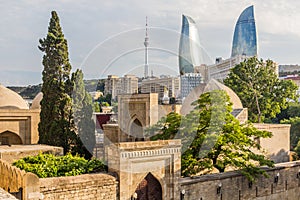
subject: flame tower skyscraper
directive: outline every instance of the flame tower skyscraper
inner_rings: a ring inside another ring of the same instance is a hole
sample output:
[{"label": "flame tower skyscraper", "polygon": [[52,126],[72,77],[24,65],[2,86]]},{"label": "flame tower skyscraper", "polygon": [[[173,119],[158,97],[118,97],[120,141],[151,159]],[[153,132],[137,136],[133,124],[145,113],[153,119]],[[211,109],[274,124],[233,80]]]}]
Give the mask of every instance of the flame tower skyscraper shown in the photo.
[{"label": "flame tower skyscraper", "polygon": [[233,38],[232,49],[231,57],[234,57],[240,55],[244,55],[248,57],[255,56],[257,56],[257,35],[255,22],[254,15],[254,10],[253,6],[249,6],[242,12],[238,19],[236,24]]},{"label": "flame tower skyscraper", "polygon": [[202,55],[200,42],[198,30],[195,22],[191,17],[184,15],[182,15],[182,26],[180,39],[179,50],[179,67],[180,75],[184,75],[186,73],[194,73],[194,67],[196,66],[200,66],[202,60]]}]

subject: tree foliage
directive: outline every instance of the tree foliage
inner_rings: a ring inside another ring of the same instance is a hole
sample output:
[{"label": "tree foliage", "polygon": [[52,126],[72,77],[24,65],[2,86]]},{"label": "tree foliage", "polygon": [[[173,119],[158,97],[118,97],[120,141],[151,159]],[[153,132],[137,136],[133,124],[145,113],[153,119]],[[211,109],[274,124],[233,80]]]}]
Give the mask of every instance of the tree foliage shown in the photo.
[{"label": "tree foliage", "polygon": [[21,159],[13,163],[13,165],[27,172],[31,172],[35,174],[41,178],[53,177],[68,176],[74,176],[89,173],[106,171],[106,167],[102,161],[94,159],[90,160],[86,160],[86,159],[77,155],[73,157],[70,153],[64,156],[55,156],[51,154],[40,154],[36,156],[29,156]]},{"label": "tree foliage", "polygon": [[286,124],[291,124],[290,137],[290,142],[291,150],[292,150],[297,146],[298,142],[300,139],[300,117],[293,117],[289,119],[282,120],[281,123]]},{"label": "tree foliage", "polygon": [[172,112],[167,115],[167,116],[162,118],[154,125],[150,127],[146,130],[146,136],[151,137],[151,140],[163,140],[174,139],[180,127],[181,123],[181,115],[177,113],[173,112]]},{"label": "tree foliage", "polygon": [[74,123],[75,121],[76,130],[75,128],[78,138],[76,149],[77,148],[76,152],[82,155],[85,155],[86,158],[91,158],[96,141],[95,136],[95,124],[92,118],[93,110],[93,103],[91,95],[87,92],[84,86],[83,75],[82,70],[76,70],[72,75],[73,91],[72,95],[73,103]]},{"label": "tree foliage", "polygon": [[281,112],[280,116],[277,116],[279,122],[280,119],[280,123],[285,124],[291,124],[290,135],[290,150],[295,151],[297,154],[299,158],[300,156],[300,103],[298,102],[290,102],[288,108],[284,110],[284,111],[283,115]]},{"label": "tree foliage", "polygon": [[184,117],[174,113],[169,114],[167,117],[159,121],[154,127],[150,127],[147,131],[150,135],[157,134],[151,137],[151,140],[177,138],[182,139],[182,176],[189,176],[201,173],[208,173],[216,169],[220,172],[224,172],[227,168],[238,169],[252,181],[260,174],[267,174],[259,166],[267,165],[268,166],[273,166],[273,162],[267,159],[261,152],[261,147],[256,138],[264,138],[271,137],[271,132],[257,130],[250,124],[240,124],[238,120],[231,115],[232,107],[229,97],[224,91],[216,90],[202,94],[197,101],[192,104],[196,107]]},{"label": "tree foliage", "polygon": [[44,67],[42,74],[43,83],[42,88],[43,98],[41,102],[41,106],[40,121],[38,129],[39,131],[39,143],[59,146],[63,147],[65,153],[72,151],[72,146],[76,145],[77,136],[74,131],[74,123],[72,117],[72,100],[70,96],[72,85],[70,79],[70,74],[71,66],[69,62],[67,41],[64,37],[60,24],[58,14],[54,11],[52,11],[47,36],[43,39],[39,40],[40,44],[39,48],[44,54],[42,63]]},{"label": "tree foliage", "polygon": [[296,99],[296,94],[297,86],[291,81],[283,80],[279,80],[276,73],[276,64],[271,60],[265,60],[267,61],[260,60],[256,57],[251,57],[242,62],[231,69],[229,76],[224,80],[225,85],[229,87],[238,95],[242,102],[243,106],[248,108],[249,112],[249,120],[253,122],[262,122],[266,119],[270,119],[276,117],[276,114],[280,113],[281,110],[286,108],[288,103],[288,99]]}]

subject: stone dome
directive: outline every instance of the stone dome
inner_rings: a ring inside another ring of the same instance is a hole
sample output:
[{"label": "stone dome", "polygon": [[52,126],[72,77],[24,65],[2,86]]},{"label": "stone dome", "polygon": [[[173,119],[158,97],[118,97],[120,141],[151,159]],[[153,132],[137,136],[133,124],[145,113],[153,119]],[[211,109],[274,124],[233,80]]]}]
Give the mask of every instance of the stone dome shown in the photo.
[{"label": "stone dome", "polygon": [[32,104],[30,109],[40,109],[41,108],[40,103],[43,97],[43,93],[41,92],[39,92],[32,101]]},{"label": "stone dome", "polygon": [[29,109],[29,105],[28,104],[20,95],[13,91],[7,88],[0,84],[0,109]]},{"label": "stone dome", "polygon": [[193,108],[193,106],[191,106],[191,103],[198,99],[201,94],[214,90],[223,90],[227,93],[230,98],[230,102],[231,101],[233,105],[232,106],[233,109],[243,109],[243,106],[240,100],[240,99],[233,90],[221,83],[215,80],[216,79],[212,79],[207,83],[205,83],[201,84],[192,90],[188,96],[185,99],[182,105],[181,112],[182,115],[185,115],[189,113]]}]

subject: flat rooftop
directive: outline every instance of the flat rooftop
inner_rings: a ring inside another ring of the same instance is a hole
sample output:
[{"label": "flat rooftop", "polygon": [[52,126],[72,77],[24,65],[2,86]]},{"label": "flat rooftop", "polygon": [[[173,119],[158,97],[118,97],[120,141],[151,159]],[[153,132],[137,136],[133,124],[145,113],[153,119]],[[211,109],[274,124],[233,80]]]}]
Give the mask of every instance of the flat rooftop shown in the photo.
[{"label": "flat rooftop", "polygon": [[57,149],[57,150],[62,148],[60,147],[52,146],[40,144],[36,144],[32,145],[0,145],[0,153],[13,152],[19,152],[34,151],[38,151],[40,150],[42,152],[49,150]]},{"label": "flat rooftop", "polygon": [[55,155],[63,155],[63,148],[61,147],[52,146],[40,144],[36,144],[32,145],[0,145],[0,159],[1,159],[9,163],[13,163],[15,161],[20,159],[24,157],[31,156],[35,156],[39,154],[40,153],[49,153]]}]

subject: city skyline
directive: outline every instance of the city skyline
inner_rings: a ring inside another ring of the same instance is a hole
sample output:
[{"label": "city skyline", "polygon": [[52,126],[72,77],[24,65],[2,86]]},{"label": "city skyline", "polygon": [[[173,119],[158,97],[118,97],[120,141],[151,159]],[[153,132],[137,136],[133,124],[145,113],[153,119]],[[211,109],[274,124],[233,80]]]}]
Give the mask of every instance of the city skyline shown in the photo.
[{"label": "city skyline", "polygon": [[298,23],[300,15],[297,11],[300,7],[300,2],[277,0],[271,2],[226,0],[203,1],[196,1],[190,0],[185,2],[157,1],[147,3],[140,1],[121,2],[117,1],[103,2],[91,1],[87,3],[81,0],[73,1],[45,1],[29,0],[24,2],[4,1],[0,4],[1,9],[0,34],[1,55],[0,66],[0,83],[7,85],[24,85],[41,83],[42,59],[42,54],[37,48],[39,39],[46,37],[51,10],[56,10],[60,18],[64,34],[68,41],[71,62],[73,69],[82,68],[86,79],[95,78],[104,78],[108,74],[115,74],[121,76],[127,73],[137,73],[142,77],[144,62],[144,52],[145,16],[148,16],[149,24],[149,59],[150,71],[154,70],[154,75],[160,75],[156,72],[174,75],[178,75],[178,51],[182,13],[190,16],[195,20],[199,32],[200,42],[211,62],[217,57],[229,58],[230,54],[235,24],[241,12],[250,5],[254,5],[258,39],[258,55],[264,59],[271,59],[280,64],[299,64],[300,60],[297,51],[300,44],[300,27]]}]

